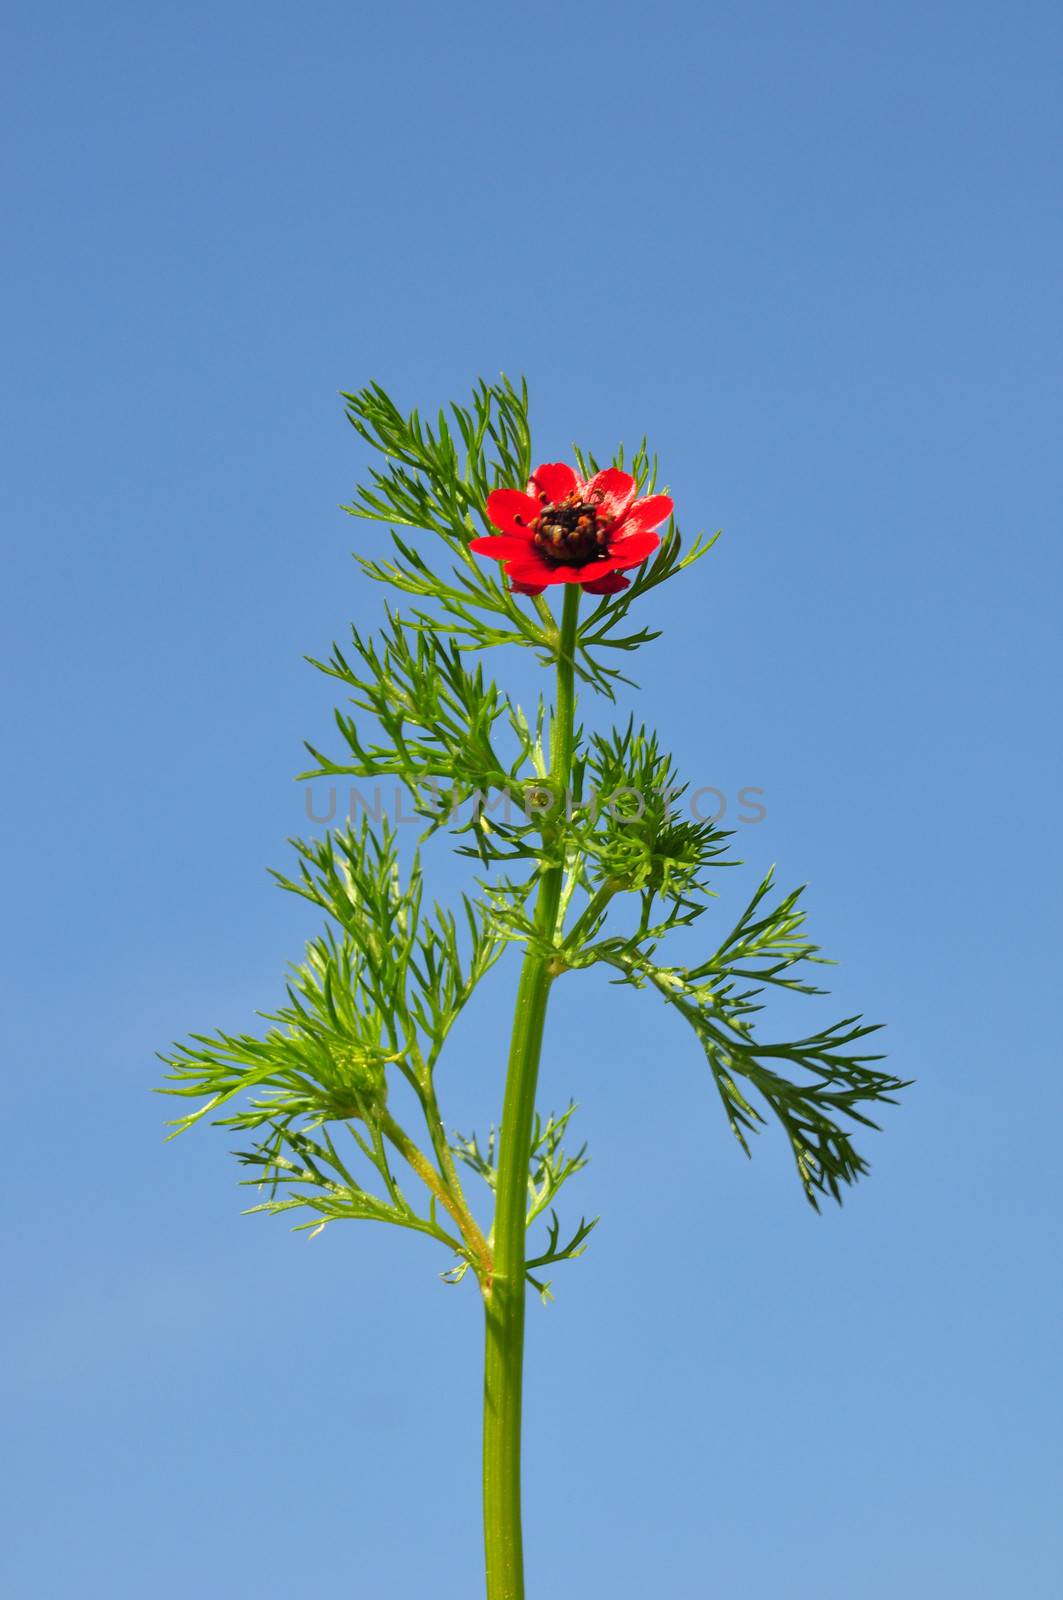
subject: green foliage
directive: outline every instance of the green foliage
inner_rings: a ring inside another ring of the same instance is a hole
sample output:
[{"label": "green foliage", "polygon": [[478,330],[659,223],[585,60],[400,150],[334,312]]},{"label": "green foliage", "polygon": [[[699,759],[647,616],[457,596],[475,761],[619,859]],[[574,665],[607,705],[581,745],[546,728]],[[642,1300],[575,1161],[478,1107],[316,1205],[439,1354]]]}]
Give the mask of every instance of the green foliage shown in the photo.
[{"label": "green foliage", "polygon": [[206,1102],[176,1121],[177,1132],[244,1095],[248,1098],[222,1120],[227,1125],[250,1129],[266,1125],[285,1128],[305,1118],[316,1124],[331,1118],[355,1118],[372,1121],[386,1102],[386,1067],[402,1059],[401,1051],[389,1046],[387,1025],[379,1012],[364,1004],[363,963],[350,938],[329,932],[309,945],[305,961],[293,969],[288,985],[289,1004],[263,1018],[272,1025],[262,1038],[245,1034],[192,1035],[191,1044],[178,1046],[168,1061],[174,1085],[166,1092]]},{"label": "green foliage", "polygon": [[[363,572],[401,597],[375,637],[352,629],[351,645],[313,664],[348,690],[350,708],[335,712],[341,750],[334,758],[309,745],[315,775],[397,780],[412,792],[429,834],[450,827],[459,853],[478,858],[483,875],[457,915],[427,903],[420,860],[402,873],[396,835],[387,824],[335,830],[318,841],[293,841],[297,868],[277,882],[317,906],[327,923],[289,978],[286,1004],[263,1016],[264,1033],[194,1035],[168,1055],[165,1092],[197,1102],[175,1125],[178,1132],[206,1116],[256,1137],[240,1157],[265,1195],[253,1211],[309,1210],[313,1229],[340,1217],[385,1221],[436,1237],[458,1257],[452,1280],[472,1268],[485,1288],[491,1284],[491,1247],[465,1200],[458,1166],[495,1185],[494,1143],[448,1138],[437,1100],[435,1071],[452,1026],[507,943],[517,942],[547,957],[551,980],[604,966],[622,983],[655,990],[695,1032],[733,1131],[748,1154],[750,1134],[770,1115],[783,1126],[808,1200],[835,1198],[867,1168],[852,1142],[854,1127],[875,1127],[867,1110],[904,1087],[861,1048],[873,1029],[852,1017],[786,1043],[760,1037],[761,1012],[770,989],[817,995],[805,973],[823,958],[807,938],[797,892],[770,903],[771,878],[763,882],[735,927],[706,960],[692,967],[669,965],[659,949],[669,934],[705,916],[728,842],[721,830],[677,814],[682,785],[653,732],[634,725],[576,736],[570,793],[553,780],[547,712],[526,716],[471,654],[506,644],[530,650],[542,664],[566,667],[568,648],[546,598],[519,598],[505,588],[497,564],[471,555],[468,541],[485,530],[485,498],[495,486],[523,486],[534,464],[525,392],[503,379],[430,422],[401,412],[377,384],[345,397],[350,422],[379,458],[347,508],[353,517],[390,527],[389,557],[355,556]],[[576,629],[572,665],[581,681],[611,699],[622,676],[614,660],[658,636],[629,616],[650,591],[688,569],[712,544],[698,539],[686,555],[674,522],[626,591],[591,602]],[[528,1180],[528,1226],[542,1219],[547,1236],[528,1273],[581,1254],[593,1224],[582,1219],[565,1242],[553,1205],[559,1188],[586,1163],[561,1148],[571,1111],[535,1123]],[[531,906],[546,873],[564,874],[555,930],[544,937]],[[396,1121],[390,1087],[401,1079],[424,1120],[425,1149]],[[643,441],[628,464],[644,493],[656,485],[657,464]],[[397,1156],[418,1180],[419,1205],[406,1199],[392,1166]],[[576,451],[585,476],[599,463]]]},{"label": "green foliage", "polygon": [[840,1201],[842,1185],[853,1183],[868,1167],[854,1148],[842,1118],[869,1128],[878,1127],[863,1108],[874,1103],[890,1103],[906,1082],[872,1067],[882,1056],[857,1053],[851,1048],[878,1030],[853,1016],[792,1041],[762,1041],[755,1036],[754,1019],[762,1009],[765,989],[773,986],[811,995],[822,994],[796,971],[809,963],[823,963],[818,948],[803,935],[804,913],[798,909],[799,889],[769,908],[764,903],[773,883],[769,872],[729,936],[706,961],[693,968],[660,966],[643,946],[623,940],[604,940],[586,955],[620,969],[623,981],[640,988],[650,984],[692,1027],[705,1054],[732,1130],[748,1156],[748,1136],[765,1118],[741,1085],[755,1091],[786,1132],[805,1194],[815,1209],[824,1194]]},{"label": "green foliage", "polygon": [[[470,673],[456,641],[433,632],[409,630],[389,612],[387,626],[375,641],[352,631],[357,667],[335,645],[329,660],[312,664],[352,689],[351,704],[369,715],[385,735],[385,742],[365,743],[355,719],[338,708],[334,717],[348,754],[338,762],[307,745],[318,766],[300,775],[305,778],[326,776],[399,777],[413,791],[418,811],[430,821],[430,829],[459,822],[460,807],[473,801],[460,820],[466,825],[495,810],[493,795],[508,796],[522,816],[525,808],[521,771],[531,762],[542,765],[541,742],[518,709],[510,705],[493,682],[485,681],[482,666]],[[504,757],[496,750],[500,722],[512,751]]]},{"label": "green foliage", "polygon": [[[221,1125],[265,1132],[263,1140],[240,1157],[269,1183],[271,1196],[254,1210],[280,1211],[307,1205],[328,1220],[343,1216],[388,1220],[433,1233],[459,1251],[476,1243],[472,1228],[463,1246],[437,1226],[437,1203],[464,1210],[436,1100],[433,1071],[458,1016],[501,949],[472,900],[464,900],[462,922],[438,906],[425,911],[423,874],[416,858],[405,884],[400,873],[395,833],[386,825],[375,834],[365,822],[359,831],[337,831],[316,842],[292,841],[300,864],[297,878],[274,874],[281,886],[321,907],[331,921],[324,935],[313,942],[288,983],[288,1004],[263,1018],[272,1025],[264,1035],[197,1035],[164,1058],[170,1070],[166,1093],[205,1101],[175,1124],[175,1132],[224,1107],[229,1114],[216,1119]],[[388,1070],[402,1075],[419,1102],[433,1146],[443,1159],[436,1172],[388,1112]],[[383,1181],[386,1196],[376,1197],[350,1175],[325,1124],[342,1123]],[[429,1175],[430,1214],[420,1219],[399,1191],[384,1151],[388,1139],[423,1181]],[[278,1200],[276,1190],[301,1186]],[[364,1136],[351,1125],[358,1120],[367,1126]]]},{"label": "green foliage", "polygon": [[676,804],[687,788],[678,779],[670,756],[661,752],[656,735],[634,727],[633,719],[624,731],[592,736],[584,776],[591,789],[584,812],[589,824],[578,841],[592,885],[608,882],[618,889],[661,900],[696,915],[704,909],[704,903],[690,898],[710,893],[705,875],[711,865],[719,865],[729,837],[712,824],[676,816]]},{"label": "green foliage", "polygon": [[[297,879],[273,874],[282,887],[309,900],[336,922],[358,955],[351,981],[356,1002],[370,1017],[373,1030],[385,1036],[394,1056],[415,1088],[425,1072],[432,1072],[451,1028],[482,977],[498,957],[499,948],[473,901],[463,899],[463,929],[454,914],[436,905],[427,914],[424,905],[424,882],[419,857],[415,857],[406,886],[401,881],[396,834],[385,820],[378,834],[364,820],[359,831],[333,831],[318,841],[291,841],[300,861]],[[462,947],[463,934],[469,947],[466,961]]]},{"label": "green foliage", "polygon": [[[416,410],[405,417],[376,383],[344,397],[349,422],[387,464],[369,469],[369,483],[359,486],[346,510],[354,517],[389,525],[394,556],[382,562],[355,555],[364,573],[417,599],[434,601],[440,610],[432,614],[415,605],[410,613],[414,625],[452,632],[468,647],[515,643],[549,648],[542,622],[550,618],[545,606],[534,615],[505,589],[493,564],[477,560],[466,548],[471,537],[491,530],[482,510],[493,487],[525,483],[532,469],[526,387],[519,392],[505,379],[498,385],[479,384],[468,407],[452,405],[449,416],[441,409],[434,425],[424,422]],[[401,527],[436,534],[456,561],[446,577],[439,574],[410,541],[395,531]]]},{"label": "green foliage", "polygon": [[257,1175],[244,1181],[267,1193],[268,1198],[248,1208],[247,1214],[310,1211],[311,1219],[295,1224],[295,1230],[319,1234],[329,1222],[352,1219],[385,1222],[433,1237],[469,1264],[467,1252],[460,1239],[440,1225],[437,1206],[430,1202],[426,1216],[417,1211],[398,1186],[380,1128],[373,1126],[365,1136],[349,1124],[345,1128],[360,1155],[380,1175],[386,1198],[366,1189],[341,1156],[328,1127],[320,1126],[315,1136],[289,1129],[283,1135],[275,1128],[271,1138],[246,1151],[237,1152],[239,1160]]},{"label": "green foliage", "polygon": [[[550,1284],[535,1277],[534,1273],[543,1267],[575,1258],[583,1253],[586,1243],[599,1218],[588,1221],[583,1217],[566,1243],[561,1244],[561,1227],[553,1203],[562,1186],[588,1163],[585,1144],[572,1156],[566,1153],[561,1142],[576,1107],[571,1104],[559,1118],[551,1114],[544,1120],[537,1114],[534,1121],[529,1155],[527,1225],[528,1229],[551,1207],[545,1248],[526,1262],[526,1276],[545,1301],[550,1298]],[[493,1192],[497,1185],[496,1130],[491,1128],[485,1149],[481,1149],[475,1134],[467,1138],[458,1134],[453,1145],[455,1155],[485,1181]]]}]

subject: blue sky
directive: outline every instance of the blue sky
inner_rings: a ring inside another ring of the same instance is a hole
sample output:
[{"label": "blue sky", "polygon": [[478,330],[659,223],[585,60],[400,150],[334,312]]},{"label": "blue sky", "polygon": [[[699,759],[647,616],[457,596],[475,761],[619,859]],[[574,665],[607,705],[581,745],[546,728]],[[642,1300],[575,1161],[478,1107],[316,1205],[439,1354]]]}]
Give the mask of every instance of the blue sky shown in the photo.
[{"label": "blue sky", "polygon": [[[667,634],[641,658],[637,707],[694,782],[765,790],[766,820],[738,831],[747,868],[721,885],[721,920],[771,860],[785,884],[808,881],[811,928],[834,956],[832,1009],[886,1020],[893,1068],[918,1082],[866,1146],[874,1169],[840,1211],[813,1217],[771,1132],[747,1164],[725,1128],[694,1043],[647,998],[588,979],[557,990],[544,1064],[543,1105],[576,1099],[593,1160],[569,1203],[605,1218],[584,1260],[558,1272],[556,1305],[530,1312],[527,1530],[532,1593],[890,1599],[1058,1594],[1059,703],[1060,13],[1050,4],[349,6],[13,7],[4,50],[7,603],[6,959],[8,1254],[3,1376],[13,1472],[1,1557],[11,1591],[38,1599],[251,1594],[269,1600],[308,1586],[374,1598],[462,1600],[478,1592],[479,1310],[471,1286],[444,1288],[429,1244],[350,1224],[308,1245],[278,1222],[244,1218],[224,1134],[162,1144],[153,1052],[189,1030],[247,1026],[313,925],[266,877],[303,819],[300,740],[327,737],[331,691],[301,661],[382,608],[348,556],[378,537],[338,513],[366,461],[336,395],[375,376],[409,406],[463,397],[479,374],[527,373],[541,458],[651,434],[685,529],[725,529],[708,562],[647,607]],[[442,1090],[458,1128],[494,1118],[514,973],[505,965],[464,1024]]]}]

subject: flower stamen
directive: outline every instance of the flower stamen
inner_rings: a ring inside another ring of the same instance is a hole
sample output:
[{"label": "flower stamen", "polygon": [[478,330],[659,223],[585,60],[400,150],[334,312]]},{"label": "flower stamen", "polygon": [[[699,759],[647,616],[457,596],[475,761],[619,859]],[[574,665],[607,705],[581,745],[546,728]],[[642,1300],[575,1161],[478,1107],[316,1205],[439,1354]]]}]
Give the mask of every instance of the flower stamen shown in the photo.
[{"label": "flower stamen", "polygon": [[609,555],[608,527],[600,525],[597,505],[572,493],[559,503],[545,508],[542,513],[529,524],[535,549],[548,566],[574,565],[579,566]]}]

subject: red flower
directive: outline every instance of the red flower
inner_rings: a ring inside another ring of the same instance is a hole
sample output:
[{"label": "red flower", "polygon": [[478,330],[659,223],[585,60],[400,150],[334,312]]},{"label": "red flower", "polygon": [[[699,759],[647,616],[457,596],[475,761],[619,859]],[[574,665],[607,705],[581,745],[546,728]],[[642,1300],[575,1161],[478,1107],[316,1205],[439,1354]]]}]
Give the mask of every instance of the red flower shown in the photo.
[{"label": "red flower", "polygon": [[605,468],[585,483],[566,463],[548,463],[538,467],[529,480],[526,491],[499,488],[488,496],[485,513],[500,533],[472,540],[469,549],[503,562],[513,592],[536,596],[553,583],[579,583],[591,594],[611,594],[629,586],[622,572],[643,562],[661,543],[655,529],[672,513],[673,501],[663,494],[635,500],[636,480],[617,468]]}]

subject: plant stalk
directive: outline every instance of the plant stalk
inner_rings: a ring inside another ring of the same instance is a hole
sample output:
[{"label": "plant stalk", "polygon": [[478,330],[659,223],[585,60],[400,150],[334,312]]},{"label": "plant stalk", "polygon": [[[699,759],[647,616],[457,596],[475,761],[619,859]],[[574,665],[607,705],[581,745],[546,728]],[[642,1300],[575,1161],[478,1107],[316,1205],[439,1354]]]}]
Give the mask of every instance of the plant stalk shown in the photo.
[{"label": "plant stalk", "polygon": [[[492,1281],[484,1294],[486,1325],[483,1440],[483,1491],[487,1600],[525,1600],[521,1514],[521,1440],[528,1177],[540,1056],[551,977],[549,954],[541,948],[555,939],[564,870],[561,859],[542,870],[534,917],[538,948],[528,947],[522,967],[515,1006],[500,1135]],[[557,695],[551,741],[551,781],[556,806],[564,807],[570,780],[574,741],[575,687],[574,659],[580,587],[572,583],[565,588],[558,648]],[[549,822],[544,829],[544,844],[550,834]]]},{"label": "plant stalk", "polygon": [[386,1110],[379,1114],[381,1130],[421,1179],[429,1190],[450,1214],[457,1225],[471,1260],[483,1282],[490,1274],[492,1262],[491,1253],[486,1241],[471,1214],[460,1190],[455,1194],[441,1175],[424,1154]]}]

